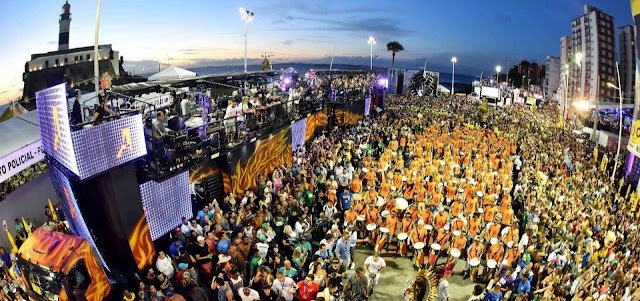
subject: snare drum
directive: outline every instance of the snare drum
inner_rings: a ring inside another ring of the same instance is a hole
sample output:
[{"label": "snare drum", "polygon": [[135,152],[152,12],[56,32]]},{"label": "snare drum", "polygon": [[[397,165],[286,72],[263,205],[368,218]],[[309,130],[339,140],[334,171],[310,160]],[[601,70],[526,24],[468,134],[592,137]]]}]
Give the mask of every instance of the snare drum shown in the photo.
[{"label": "snare drum", "polygon": [[356,220],[359,222],[362,222],[366,220],[366,216],[364,215],[361,215],[357,216]]},{"label": "snare drum", "polygon": [[424,254],[423,249],[425,246],[426,245],[422,242],[417,242],[413,244],[413,248],[416,254],[415,255],[415,265],[419,267],[422,267],[424,264]]},{"label": "snare drum", "polygon": [[366,228],[367,230],[372,232],[373,231],[377,228],[377,225],[374,223],[370,223],[368,224],[367,224]]},{"label": "snare drum", "polygon": [[389,233],[389,229],[385,227],[380,227],[379,229],[381,233],[387,234]]},{"label": "snare drum", "polygon": [[479,258],[471,258],[469,261],[469,265],[473,268],[477,268],[480,265],[481,261]]},{"label": "snare drum", "polygon": [[406,199],[402,198],[396,198],[395,202],[395,206],[400,210],[402,211],[406,209],[407,209],[408,205],[408,201]]},{"label": "snare drum", "polygon": [[456,248],[452,248],[450,251],[450,253],[451,257],[452,257],[456,259],[457,259],[461,256],[461,252],[460,250]]},{"label": "snare drum", "polygon": [[407,249],[407,245],[404,241],[408,239],[408,234],[403,232],[404,233],[399,233],[397,237],[398,239],[398,251],[400,252],[401,256],[405,256],[408,250]]},{"label": "snare drum", "polygon": [[497,264],[496,260],[490,259],[486,261],[488,262],[486,263],[488,268],[491,269],[495,269],[497,266]]},{"label": "snare drum", "polygon": [[362,172],[367,173],[369,170],[365,167],[363,167],[362,170]]},{"label": "snare drum", "polygon": [[376,206],[379,207],[384,206],[385,202],[385,199],[383,197],[379,196],[377,198]]},{"label": "snare drum", "polygon": [[440,251],[442,247],[437,243],[433,243],[431,246],[431,251],[428,258],[428,263],[430,266],[434,266],[436,264]]},{"label": "snare drum", "polygon": [[391,213],[387,210],[383,210],[381,213],[381,215],[384,219],[385,218]]}]

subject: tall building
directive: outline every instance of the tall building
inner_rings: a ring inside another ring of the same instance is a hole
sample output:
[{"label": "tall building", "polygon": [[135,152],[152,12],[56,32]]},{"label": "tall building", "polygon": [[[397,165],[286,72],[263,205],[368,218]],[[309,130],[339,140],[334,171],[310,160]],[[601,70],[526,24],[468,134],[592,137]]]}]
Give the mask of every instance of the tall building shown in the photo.
[{"label": "tall building", "polygon": [[[632,103],[634,98],[635,84],[636,62],[635,34],[633,25],[628,25],[619,27],[619,62],[620,74],[621,88],[623,92],[623,97],[625,102]],[[619,83],[615,82],[616,86]]]},{"label": "tall building", "polygon": [[[563,103],[566,97],[567,101],[568,102],[571,100],[569,96],[574,94],[570,91],[571,85],[568,85],[569,81],[569,75],[568,70],[570,69],[570,65],[574,63],[572,57],[573,53],[571,36],[563,36],[560,40],[560,65],[561,69],[560,76],[560,80],[558,92],[558,96],[559,100]],[[567,102],[567,107],[571,104]]]},{"label": "tall building", "polygon": [[573,93],[573,98],[599,102],[615,100],[615,89],[608,87],[606,83],[615,81],[615,65],[614,18],[596,7],[589,5],[585,5],[583,14],[572,21],[572,28],[571,45],[576,63],[570,65],[571,73],[570,79]]},{"label": "tall building", "polygon": [[561,75],[561,60],[559,57],[547,56],[546,61],[546,68],[543,88],[544,94],[547,99],[555,99],[557,94],[560,83]]}]

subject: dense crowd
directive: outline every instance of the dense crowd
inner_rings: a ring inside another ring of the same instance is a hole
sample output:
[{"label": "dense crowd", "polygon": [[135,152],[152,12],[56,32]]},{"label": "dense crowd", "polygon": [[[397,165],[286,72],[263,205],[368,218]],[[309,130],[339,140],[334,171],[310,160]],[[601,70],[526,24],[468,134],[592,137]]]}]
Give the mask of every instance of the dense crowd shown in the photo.
[{"label": "dense crowd", "polygon": [[[186,220],[174,233],[174,242],[158,260],[157,266],[140,285],[138,297],[181,294],[189,300],[205,300],[207,294],[218,300],[363,300],[375,292],[373,288],[386,264],[380,253],[411,257],[416,267],[432,269],[439,279],[437,300],[448,300],[448,280],[458,259],[466,262],[461,276],[479,282],[470,300],[567,300],[629,300],[636,291],[636,226],[630,206],[626,204],[627,190],[609,181],[613,160],[602,160],[606,151],[558,126],[556,110],[519,107],[493,108],[461,98],[454,99],[390,97],[386,113],[362,121],[358,126],[342,128],[296,149],[292,166],[282,165],[269,174],[258,176],[258,190],[205,204],[193,220]],[[419,276],[407,291],[408,299],[425,301],[430,285]],[[353,262],[355,244],[369,244],[376,252],[364,262]]]},{"label": "dense crowd", "polygon": [[0,183],[0,201],[4,200],[6,197],[8,195],[26,183],[45,172],[47,168],[46,163],[42,162],[38,162],[13,176]]}]

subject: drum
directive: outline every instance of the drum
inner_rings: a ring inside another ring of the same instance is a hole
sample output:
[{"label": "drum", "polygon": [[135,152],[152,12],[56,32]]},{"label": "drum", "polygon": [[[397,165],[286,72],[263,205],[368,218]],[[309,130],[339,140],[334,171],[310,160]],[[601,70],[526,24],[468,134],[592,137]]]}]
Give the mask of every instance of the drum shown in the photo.
[{"label": "drum", "polygon": [[413,248],[416,254],[415,255],[415,266],[419,267],[423,267],[424,263],[424,254],[423,249],[425,246],[426,245],[422,242],[417,242],[413,244]]},{"label": "drum", "polygon": [[431,224],[427,224],[426,226],[425,224],[425,228],[427,231],[431,231],[433,230],[433,226]]},{"label": "drum", "polygon": [[488,259],[487,262],[487,267],[490,269],[495,269],[497,267],[497,263],[496,260],[490,259]]},{"label": "drum", "polygon": [[436,263],[442,246],[437,243],[433,243],[431,246],[431,251],[428,258],[428,265],[430,266],[434,266]]},{"label": "drum", "polygon": [[366,173],[369,171],[366,167],[363,167],[362,170],[365,174]]},{"label": "drum", "polygon": [[376,206],[379,207],[384,206],[385,203],[385,199],[383,197],[379,196],[377,197]]},{"label": "drum", "polygon": [[353,195],[353,199],[354,201],[358,201],[362,200],[362,193],[354,193]]},{"label": "drum", "polygon": [[366,220],[366,216],[364,215],[361,215],[357,216],[356,220],[359,222],[362,222]]},{"label": "drum", "polygon": [[397,237],[398,239],[398,240],[402,241],[407,239],[408,238],[408,234],[406,233],[399,233]]},{"label": "drum", "polygon": [[389,233],[389,229],[385,227],[380,227],[379,229],[381,233],[387,234]]},{"label": "drum", "polygon": [[402,181],[405,182],[407,181],[407,177],[406,176],[402,176]]},{"label": "drum", "polygon": [[387,210],[385,210],[381,212],[381,216],[384,218],[385,218],[391,213]]},{"label": "drum", "polygon": [[452,248],[450,252],[450,255],[456,259],[458,259],[461,255],[461,251],[459,250],[460,249]]},{"label": "drum", "polygon": [[408,206],[408,201],[406,199],[402,198],[396,198],[395,203],[396,207],[400,210],[405,210]]},{"label": "drum", "polygon": [[478,258],[471,258],[469,261],[469,265],[474,268],[479,266],[481,262],[482,261]]},{"label": "drum", "polygon": [[377,227],[378,226],[374,223],[369,223],[368,225],[367,223],[366,229],[369,231],[374,231]]}]

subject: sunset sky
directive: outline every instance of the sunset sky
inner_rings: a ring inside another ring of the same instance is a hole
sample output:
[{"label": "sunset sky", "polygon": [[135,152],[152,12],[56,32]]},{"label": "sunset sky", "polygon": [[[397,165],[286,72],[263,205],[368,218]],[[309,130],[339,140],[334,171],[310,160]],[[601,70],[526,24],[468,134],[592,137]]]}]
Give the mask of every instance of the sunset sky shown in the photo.
[{"label": "sunset sky", "polygon": [[[102,0],[100,44],[111,44],[126,59],[125,69],[130,70],[136,65],[136,73],[149,73],[149,69],[157,69],[157,61],[187,67],[241,64],[243,55],[243,23],[237,10],[240,6],[255,12],[254,21],[249,24],[249,57],[258,59],[266,51],[270,51],[278,62],[328,61],[335,49],[335,63],[358,63],[369,65],[369,47],[365,39],[371,35],[377,38],[378,44],[374,46],[375,65],[388,67],[391,55],[386,51],[385,44],[393,39],[401,42],[406,50],[396,56],[399,67],[416,69],[428,59],[431,70],[448,71],[450,57],[457,56],[456,72],[475,74],[499,64],[514,64],[523,59],[542,62],[547,55],[559,56],[560,36],[570,34],[570,21],[580,15],[586,0],[491,0],[407,1],[360,0],[286,1],[277,0],[245,1],[226,0],[222,1],[200,0],[179,1],[157,0]],[[21,94],[23,69],[31,54],[57,50],[58,20],[64,1],[58,0],[3,1],[3,16],[0,21],[0,104]],[[71,0],[71,48],[93,45],[96,0]],[[633,23],[628,0],[593,0],[590,2],[616,18],[616,27]]]}]

